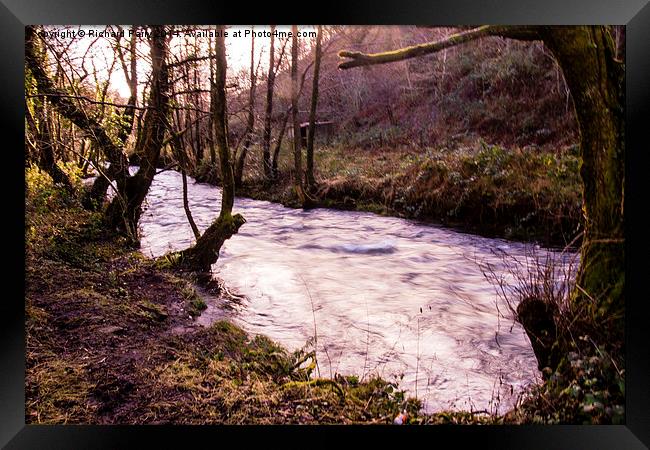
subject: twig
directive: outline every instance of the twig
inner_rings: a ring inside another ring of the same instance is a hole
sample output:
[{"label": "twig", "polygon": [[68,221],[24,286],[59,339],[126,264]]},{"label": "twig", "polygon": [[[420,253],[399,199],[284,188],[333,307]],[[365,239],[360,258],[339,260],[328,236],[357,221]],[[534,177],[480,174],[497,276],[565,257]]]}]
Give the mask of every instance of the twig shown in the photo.
[{"label": "twig", "polygon": [[363,371],[362,376],[362,381],[365,377],[368,358],[369,346],[369,318],[368,311],[367,298],[368,297],[364,296],[365,305],[366,307],[367,323],[366,336],[367,334],[366,341],[366,349],[364,363]]},{"label": "twig", "polygon": [[420,318],[418,315],[417,322],[417,342],[416,367],[415,388],[415,396],[417,399],[418,395],[418,379],[419,369],[420,355],[419,351],[420,335]]},{"label": "twig", "polygon": [[321,376],[316,354],[317,350],[317,342],[318,342],[316,322],[315,315],[315,310],[313,300],[309,288],[304,279],[299,272],[298,275],[302,281],[307,291],[310,300],[313,318],[314,332],[314,357],[319,378]]}]

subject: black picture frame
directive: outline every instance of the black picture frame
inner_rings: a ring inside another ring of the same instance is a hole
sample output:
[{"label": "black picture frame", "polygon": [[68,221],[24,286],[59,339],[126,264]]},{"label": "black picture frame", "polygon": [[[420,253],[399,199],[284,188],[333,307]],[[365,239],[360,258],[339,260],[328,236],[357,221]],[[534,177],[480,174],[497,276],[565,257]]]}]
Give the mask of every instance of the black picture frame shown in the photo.
[{"label": "black picture frame", "polygon": [[[344,2],[330,1],[320,4],[273,2],[263,6],[256,4],[177,2],[170,0],[91,0],[2,0],[0,7],[0,35],[4,56],[0,73],[4,158],[10,162],[4,168],[12,177],[3,177],[6,209],[4,224],[14,227],[18,237],[6,239],[2,248],[11,250],[4,255],[16,272],[10,274],[10,285],[17,292],[7,291],[0,302],[0,332],[2,339],[0,373],[0,445],[13,448],[129,448],[135,444],[168,448],[177,443],[184,446],[195,445],[196,438],[225,446],[224,433],[242,443],[253,439],[285,445],[287,440],[274,439],[280,433],[291,432],[290,442],[311,446],[316,432],[320,444],[337,445],[354,436],[403,447],[410,438],[422,438],[427,445],[449,448],[449,443],[439,444],[440,438],[451,439],[454,447],[556,449],[640,449],[650,447],[650,352],[648,348],[647,306],[643,259],[648,249],[643,217],[645,203],[643,174],[647,167],[647,138],[644,132],[650,123],[650,6],[647,0],[517,0],[495,1],[447,0],[426,2],[413,0]],[[588,425],[467,427],[259,427],[49,426],[25,425],[24,263],[24,208],[23,197],[17,193],[23,185],[24,96],[24,26],[30,24],[114,24],[118,23],[193,24],[218,23],[241,24],[299,23],[304,24],[422,24],[448,26],[463,24],[626,24],[626,165],[625,206],[626,228],[626,425],[595,426]]]}]

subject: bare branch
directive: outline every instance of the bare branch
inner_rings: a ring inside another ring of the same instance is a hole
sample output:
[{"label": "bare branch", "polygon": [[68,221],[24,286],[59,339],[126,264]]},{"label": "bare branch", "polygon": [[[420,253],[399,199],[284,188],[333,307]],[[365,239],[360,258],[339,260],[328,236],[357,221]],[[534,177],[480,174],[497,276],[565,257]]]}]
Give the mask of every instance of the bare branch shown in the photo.
[{"label": "bare branch", "polygon": [[536,26],[528,26],[486,25],[466,31],[454,34],[440,41],[426,43],[385,52],[370,54],[360,52],[348,51],[342,51],[338,53],[340,58],[351,58],[338,64],[339,69],[347,69],[355,67],[382,64],[405,60],[433,53],[461,44],[474,40],[489,36],[498,36],[524,40],[532,40],[539,39]]},{"label": "bare branch", "polygon": [[139,110],[153,109],[150,107],[136,107],[132,105],[124,104],[119,104],[111,102],[93,100],[88,97],[80,95],[73,95],[58,93],[43,93],[41,94],[34,94],[26,95],[26,98],[42,97],[55,98],[69,98],[81,100],[92,104],[112,106],[116,107],[133,108]]},{"label": "bare branch", "polygon": [[186,64],[193,62],[198,62],[216,58],[216,55],[208,55],[204,56],[195,56],[189,57],[183,60],[175,62],[168,64],[168,67],[173,68],[185,65]]}]

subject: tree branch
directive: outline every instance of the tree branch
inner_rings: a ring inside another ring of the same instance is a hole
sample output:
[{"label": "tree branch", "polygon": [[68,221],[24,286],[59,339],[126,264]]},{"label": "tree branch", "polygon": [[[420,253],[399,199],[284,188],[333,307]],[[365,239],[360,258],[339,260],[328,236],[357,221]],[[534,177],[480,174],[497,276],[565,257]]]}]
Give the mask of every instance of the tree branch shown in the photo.
[{"label": "tree branch", "polygon": [[487,25],[454,34],[440,41],[431,42],[380,53],[369,54],[351,51],[339,51],[339,57],[350,59],[339,63],[339,69],[347,69],[355,67],[382,64],[405,60],[433,53],[474,40],[489,36],[498,36],[522,40],[532,40],[539,39],[537,27],[529,26]]},{"label": "tree branch", "polygon": [[151,107],[138,107],[128,104],[121,104],[110,102],[93,100],[88,97],[81,95],[72,95],[60,93],[40,93],[34,94],[26,95],[26,98],[46,97],[49,98],[65,98],[81,100],[92,104],[112,106],[116,107],[125,108],[131,108],[139,110],[151,109]]},{"label": "tree branch", "polygon": [[61,115],[69,120],[82,130],[88,133],[89,137],[102,149],[109,161],[117,167],[125,178],[128,171],[128,162],[120,146],[111,139],[101,124],[87,115],[85,111],[80,108],[69,99],[64,92],[57,88],[39,63],[38,52],[36,42],[36,32],[33,26],[26,26],[25,59],[26,65],[36,80],[38,93],[47,95],[53,105]]},{"label": "tree branch", "polygon": [[194,62],[198,62],[216,58],[216,55],[208,55],[204,56],[195,56],[189,57],[183,60],[178,61],[168,64],[168,68],[173,68],[181,66],[190,63]]}]

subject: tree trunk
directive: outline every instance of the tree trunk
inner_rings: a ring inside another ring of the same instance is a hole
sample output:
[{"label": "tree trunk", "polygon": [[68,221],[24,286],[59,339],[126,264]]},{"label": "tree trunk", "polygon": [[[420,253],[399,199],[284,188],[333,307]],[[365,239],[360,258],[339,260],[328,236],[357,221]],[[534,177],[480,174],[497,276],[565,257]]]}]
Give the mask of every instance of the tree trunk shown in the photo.
[{"label": "tree trunk", "polygon": [[[34,138],[37,152],[34,159],[41,170],[49,174],[55,184],[61,184],[70,193],[74,193],[74,188],[67,174],[60,169],[56,163],[54,152],[51,143],[51,135],[50,137],[48,122],[44,120],[45,114],[45,108],[41,106],[39,109],[40,123],[40,127],[38,127],[27,104],[25,104],[27,124]],[[43,104],[47,101],[45,97],[42,100]],[[39,102],[34,102],[35,107]]]},{"label": "tree trunk", "polygon": [[209,272],[212,266],[218,259],[220,250],[224,242],[238,232],[239,228],[246,222],[240,214],[232,215],[235,191],[234,175],[230,161],[230,153],[228,145],[227,133],[226,94],[225,90],[226,70],[225,40],[223,36],[224,26],[217,27],[218,35],[215,46],[216,60],[215,80],[212,89],[211,97],[213,102],[215,133],[215,138],[219,155],[222,177],[222,198],[220,215],[198,240],[195,245],[178,253],[177,266],[196,272]]},{"label": "tree trunk", "polygon": [[137,240],[137,227],[141,213],[141,207],[155,174],[164,140],[165,133],[169,125],[169,89],[168,68],[166,60],[168,52],[167,42],[163,26],[153,26],[150,43],[150,48],[152,63],[152,73],[148,108],[145,114],[143,128],[142,147],[140,152],[142,159],[139,169],[133,176],[128,177],[123,196],[116,196],[107,209],[106,216],[108,223],[118,231]]},{"label": "tree trunk", "polygon": [[[272,163],[272,175],[273,179],[277,179],[279,175],[278,167],[280,151],[287,125],[291,112],[294,108],[290,105],[285,114],[280,128],[279,133],[274,149]],[[306,75],[309,69],[314,62],[314,60],[307,65],[303,71],[296,97],[296,102],[297,104],[297,99],[300,95],[303,89],[306,78]],[[284,53],[285,46],[283,45],[279,60],[276,66],[276,71],[279,69]],[[288,40],[284,42],[286,44]]]},{"label": "tree trunk", "polygon": [[316,111],[318,99],[318,94],[319,76],[322,53],[321,49],[322,31],[322,25],[319,25],[318,28],[315,55],[315,60],[312,91],[309,121],[309,126],[306,157],[307,161],[306,181],[310,191],[313,189],[316,184],[313,171],[313,158],[315,131],[315,127]]},{"label": "tree trunk", "polygon": [[263,171],[264,175],[267,180],[272,178],[272,171],[270,150],[271,134],[271,121],[273,106],[273,95],[275,80],[274,54],[275,50],[274,45],[274,34],[275,28],[274,24],[271,28],[271,35],[269,55],[269,64],[267,80],[266,105],[263,138],[263,153],[262,157]]},{"label": "tree trunk", "polygon": [[291,108],[293,132],[294,168],[294,187],[295,193],[301,203],[304,203],[304,195],[302,183],[302,145],[300,131],[300,127],[298,119],[298,52],[297,25],[292,25],[292,42],[291,77],[292,82],[291,87]]},{"label": "tree trunk", "polygon": [[[208,123],[209,130],[208,133],[209,137],[210,161],[212,166],[216,165],[217,158],[216,151],[214,133],[214,113],[213,106],[215,103],[213,98],[215,73],[214,66],[214,58],[209,58],[209,69],[210,91],[210,115]],[[212,39],[209,37],[208,46],[208,51],[210,57],[213,53],[212,46]]]},{"label": "tree trunk", "polygon": [[186,215],[191,228],[197,242],[201,235],[191,213],[188,197],[187,178],[186,171],[183,166],[181,169],[182,180],[183,196],[183,204]]},{"label": "tree trunk", "polygon": [[255,42],[254,35],[251,39],[250,79],[249,97],[248,108],[246,134],[243,144],[241,153],[238,156],[235,169],[235,187],[238,188],[242,185],[244,166],[247,153],[252,141],[252,135],[254,127],[255,117],[254,113],[255,103],[256,81],[255,61],[254,58]]},{"label": "tree trunk", "polygon": [[583,26],[579,27],[549,27],[541,31],[544,42],[558,60],[573,97],[580,131],[585,229],[581,255],[581,263],[577,279],[577,289],[574,293],[574,302],[587,302],[595,320],[622,339],[624,323],[624,298],[623,293],[625,280],[624,267],[624,165],[625,143],[624,137],[625,85],[624,64],[616,59],[617,49],[611,36],[603,26]]},{"label": "tree trunk", "polygon": [[[196,143],[195,150],[195,155],[196,167],[200,166],[203,160],[204,156],[204,152],[201,132],[200,127],[200,121],[198,118],[199,113],[195,112],[196,119],[195,126],[195,139]],[[198,67],[194,67],[194,87],[199,89],[200,85],[198,70]],[[195,95],[195,99],[194,103],[196,107],[200,109],[202,104],[201,99],[201,95],[198,91]],[[195,48],[195,53],[198,54],[198,48]]]},{"label": "tree trunk", "polygon": [[279,134],[274,148],[272,163],[272,178],[277,179],[279,175],[278,166],[279,155],[281,148],[284,136],[287,127],[289,116],[290,118],[291,106],[286,112],[283,119],[282,124],[279,130]]}]

